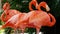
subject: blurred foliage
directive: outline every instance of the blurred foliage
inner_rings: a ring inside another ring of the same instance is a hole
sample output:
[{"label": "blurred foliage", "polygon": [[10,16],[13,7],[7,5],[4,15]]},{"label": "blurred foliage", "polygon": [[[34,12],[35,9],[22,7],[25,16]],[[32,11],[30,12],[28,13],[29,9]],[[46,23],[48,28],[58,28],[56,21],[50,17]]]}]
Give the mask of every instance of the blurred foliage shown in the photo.
[{"label": "blurred foliage", "polygon": [[[10,8],[13,9],[19,10],[21,12],[29,12],[29,7],[28,9],[29,3],[31,0],[2,0],[2,7],[5,2],[9,2],[11,6]],[[60,0],[37,0],[38,2],[39,3],[43,1],[47,2],[47,3],[49,6],[51,10],[50,9],[50,13],[54,15],[56,19],[59,17],[60,17],[60,9],[59,11],[60,7]],[[26,32],[30,32],[28,33],[32,34],[33,30],[34,31],[36,30],[32,28],[28,28],[27,30],[26,28]],[[8,33],[11,31],[11,28],[6,28],[5,32],[10,29],[10,31]],[[1,14],[1,13],[0,12],[0,14]],[[1,21],[0,20],[0,22],[1,22]],[[43,29],[43,28],[42,27],[42,29]],[[45,31],[46,31],[46,30],[45,29]]]},{"label": "blurred foliage", "polygon": [[4,33],[4,29],[2,29],[1,31],[0,29],[0,34],[3,34]]}]

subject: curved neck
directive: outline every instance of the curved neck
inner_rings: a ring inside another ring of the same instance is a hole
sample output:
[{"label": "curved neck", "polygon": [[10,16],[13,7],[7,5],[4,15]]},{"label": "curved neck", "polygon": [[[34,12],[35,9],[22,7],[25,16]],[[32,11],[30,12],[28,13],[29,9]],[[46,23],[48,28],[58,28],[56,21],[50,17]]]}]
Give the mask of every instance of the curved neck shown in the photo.
[{"label": "curved neck", "polygon": [[37,2],[36,3],[35,7],[37,8],[38,4],[37,0],[31,0],[33,1]]},{"label": "curved neck", "polygon": [[5,18],[3,17],[5,17],[5,13],[3,12],[1,16],[1,20],[4,22],[6,22]]},{"label": "curved neck", "polygon": [[41,11],[41,6],[45,8],[46,8],[46,2],[41,2],[40,4],[39,2],[38,9],[39,10]]}]

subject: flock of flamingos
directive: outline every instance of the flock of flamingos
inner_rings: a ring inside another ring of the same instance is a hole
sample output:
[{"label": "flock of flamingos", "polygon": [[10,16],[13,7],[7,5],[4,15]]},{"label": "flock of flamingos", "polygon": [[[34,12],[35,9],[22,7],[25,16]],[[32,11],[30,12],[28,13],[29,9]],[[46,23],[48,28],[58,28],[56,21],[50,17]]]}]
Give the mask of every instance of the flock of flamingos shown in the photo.
[{"label": "flock of flamingos", "polygon": [[[4,11],[1,16],[2,17],[0,17],[3,22],[5,22],[4,26],[3,24],[1,28],[0,26],[0,30],[4,28],[9,27],[13,28],[15,30],[20,29],[22,32],[24,34],[25,27],[26,28],[36,28],[36,34],[39,34],[39,32],[42,26],[46,26],[51,27],[56,23],[56,19],[55,18],[52,14],[48,13],[46,13],[51,10],[50,9],[47,4],[47,3],[43,1],[44,2],[40,2],[39,5],[36,0],[32,0],[29,4],[29,8],[30,12],[26,13],[23,13],[17,10],[11,9],[10,10],[10,5],[7,1],[3,6],[3,9]],[[45,8],[46,10],[47,12],[44,12],[46,11],[41,10],[40,6],[41,8],[41,6]],[[34,10],[32,7],[33,4],[35,6],[37,10]]]}]

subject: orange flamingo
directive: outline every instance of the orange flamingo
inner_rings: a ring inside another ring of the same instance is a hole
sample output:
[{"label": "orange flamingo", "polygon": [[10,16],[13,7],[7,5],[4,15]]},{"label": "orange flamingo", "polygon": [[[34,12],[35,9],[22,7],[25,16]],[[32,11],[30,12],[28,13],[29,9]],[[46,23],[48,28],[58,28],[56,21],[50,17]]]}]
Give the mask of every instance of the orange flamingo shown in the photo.
[{"label": "orange flamingo", "polygon": [[[12,26],[14,26],[14,29],[16,29],[16,27],[18,28],[19,27],[20,29],[22,29],[22,33],[26,27],[32,27],[32,28],[36,28],[37,31],[37,34],[39,33],[39,30],[40,30],[41,26],[53,26],[55,23],[56,21],[55,19],[54,16],[51,15],[50,13],[48,14],[46,12],[44,12],[42,10],[40,11],[40,10],[38,10],[35,12],[35,11],[32,11],[28,13],[23,13],[22,15],[20,14],[15,15],[6,22],[6,24],[2,26],[2,28],[8,27],[7,26],[9,26],[13,28]],[[52,18],[52,22],[50,21],[50,16]],[[12,24],[17,23],[15,25]],[[13,17],[16,17],[16,18],[13,18]],[[46,4],[44,5],[45,6]],[[41,3],[40,3],[41,4]],[[43,4],[43,3],[42,4]],[[43,6],[43,5],[42,5]],[[20,15],[21,15],[21,16]],[[8,24],[8,25],[7,25]]]},{"label": "orange flamingo", "polygon": [[[3,22],[7,22],[11,17],[17,14],[22,13],[20,12],[19,11],[14,9],[10,9],[10,5],[7,1],[3,6],[3,8],[4,12],[2,14],[0,18]],[[16,31],[16,30],[15,29],[15,31]]]}]

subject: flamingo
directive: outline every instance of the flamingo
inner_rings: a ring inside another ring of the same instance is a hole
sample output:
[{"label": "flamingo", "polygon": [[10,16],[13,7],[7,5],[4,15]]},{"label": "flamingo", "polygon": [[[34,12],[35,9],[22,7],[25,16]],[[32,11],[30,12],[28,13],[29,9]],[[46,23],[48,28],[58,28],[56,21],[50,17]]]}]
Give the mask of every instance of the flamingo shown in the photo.
[{"label": "flamingo", "polygon": [[[2,14],[0,18],[3,22],[7,22],[11,17],[17,14],[22,13],[20,12],[19,11],[14,9],[10,9],[10,5],[7,1],[3,6],[3,8],[4,12]],[[16,33],[16,30],[15,31]]]},{"label": "flamingo", "polygon": [[[41,10],[42,11],[38,10],[35,12],[36,11],[32,11],[28,13],[22,13],[22,15],[20,14],[15,15],[6,22],[6,24],[5,24],[0,28],[5,28],[9,26],[12,28],[17,29],[18,28],[22,29],[22,32],[24,32],[24,30],[27,26],[28,27],[36,28],[37,32],[37,34],[38,34],[41,27],[42,26],[50,26],[50,27],[54,25],[56,21],[54,17],[55,16],[53,16],[49,13],[44,12]],[[52,18],[52,22],[51,23],[50,16]],[[46,4],[44,6],[48,6]],[[42,3],[44,2],[40,3],[41,4],[44,4]],[[40,5],[42,6],[44,5]],[[45,8],[46,8],[47,7],[45,7]],[[20,15],[21,15],[21,16],[20,17]],[[8,25],[7,26],[7,24],[8,24]],[[14,26],[14,24],[15,24],[15,25]]]}]

